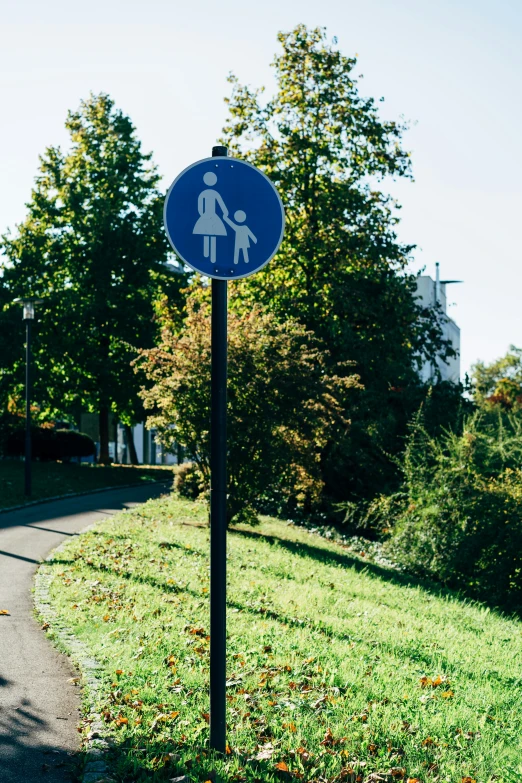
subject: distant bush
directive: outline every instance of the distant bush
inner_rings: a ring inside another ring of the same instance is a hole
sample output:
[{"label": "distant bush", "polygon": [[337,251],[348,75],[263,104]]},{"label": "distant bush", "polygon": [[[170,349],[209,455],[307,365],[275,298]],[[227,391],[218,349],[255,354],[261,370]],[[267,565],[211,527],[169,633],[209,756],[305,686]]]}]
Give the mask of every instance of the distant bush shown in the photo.
[{"label": "distant bush", "polygon": [[369,509],[375,524],[391,534],[386,547],[394,560],[416,573],[429,576],[480,599],[484,598],[498,605],[518,609],[522,608],[522,446],[519,420],[500,418],[488,420],[478,413],[466,420],[461,434],[447,432],[437,439],[427,435],[420,415],[413,424],[403,460],[404,484],[403,491],[391,497],[375,501]]},{"label": "distant bush", "polygon": [[8,452],[8,441],[11,434],[23,425],[23,419],[17,415],[6,411],[0,414],[0,456],[6,455]]},{"label": "distant bush", "polygon": [[[55,430],[49,427],[33,427],[31,431],[32,439],[32,458],[44,461],[68,460],[72,458],[95,456],[95,443],[88,435],[72,430]],[[19,428],[10,433],[7,438],[6,451],[9,456],[22,456],[25,452],[25,429]]]}]

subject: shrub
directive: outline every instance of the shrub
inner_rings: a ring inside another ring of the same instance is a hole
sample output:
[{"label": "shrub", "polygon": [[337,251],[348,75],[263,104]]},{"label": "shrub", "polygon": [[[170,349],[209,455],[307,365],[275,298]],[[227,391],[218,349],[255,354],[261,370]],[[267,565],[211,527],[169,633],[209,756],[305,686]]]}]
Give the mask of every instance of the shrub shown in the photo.
[{"label": "shrub", "polygon": [[204,479],[198,467],[195,463],[184,463],[176,470],[174,486],[175,491],[182,497],[194,500],[198,498],[204,490]]},{"label": "shrub", "polygon": [[[86,457],[95,455],[96,450],[94,442],[88,435],[71,430],[55,430],[49,427],[35,427],[31,428],[32,450],[33,459],[39,459],[43,461],[68,460],[74,457]],[[25,452],[25,429],[19,428],[8,434],[6,451],[9,456],[23,456]]]},{"label": "shrub", "polygon": [[[312,333],[293,320],[280,324],[274,316],[257,307],[240,314],[231,307],[228,338],[229,371],[228,382],[228,519],[253,520],[263,500],[272,493],[283,494],[289,504],[296,504],[307,511],[317,506],[322,498],[321,456],[328,439],[347,429],[348,423],[343,415],[345,397],[359,387],[357,377],[349,374],[346,365],[332,366],[331,358]],[[158,309],[162,327],[161,340],[157,348],[142,351],[134,366],[143,370],[151,386],[141,391],[145,408],[153,412],[147,423],[156,430],[158,440],[169,449],[175,442],[183,445],[192,456],[208,490],[210,467],[210,308],[197,290],[188,298],[186,319],[181,329],[164,302]]]},{"label": "shrub", "polygon": [[23,427],[24,419],[18,415],[7,411],[0,414],[0,455],[8,454],[8,441],[12,434]]},{"label": "shrub", "polygon": [[[500,418],[495,425],[477,413],[466,421],[461,435],[446,431],[438,440],[428,435],[419,416],[412,427],[402,465],[405,479],[404,491],[387,502],[393,529],[387,547],[392,557],[411,571],[437,579],[451,587],[460,589],[477,598],[486,598],[495,604],[513,608],[522,608],[522,479],[520,442],[517,422],[513,421],[508,431]],[[382,511],[386,505],[381,501],[374,504],[374,520],[382,519]]]}]

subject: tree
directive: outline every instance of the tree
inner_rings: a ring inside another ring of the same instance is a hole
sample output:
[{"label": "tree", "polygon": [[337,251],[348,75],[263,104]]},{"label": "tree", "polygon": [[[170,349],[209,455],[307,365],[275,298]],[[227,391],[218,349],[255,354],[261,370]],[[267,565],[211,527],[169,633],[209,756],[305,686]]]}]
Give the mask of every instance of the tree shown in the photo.
[{"label": "tree", "polygon": [[[24,331],[21,308],[12,304],[12,296],[7,286],[4,277],[0,274],[0,415],[4,414],[7,410],[14,393],[22,394],[25,380],[23,369],[25,365],[24,352]],[[13,376],[12,368],[17,364],[19,369],[17,375]]]},{"label": "tree", "polygon": [[483,407],[499,406],[507,410],[520,410],[522,406],[522,349],[512,345],[505,356],[498,359],[488,365],[482,362],[477,362],[472,368],[472,377],[474,388],[474,396],[477,403]]},{"label": "tree", "polygon": [[24,222],[2,240],[7,260],[3,265],[5,282],[13,296],[36,294],[47,298],[47,306],[42,307],[38,334],[39,348],[35,358],[44,382],[39,395],[50,411],[78,411],[83,406],[100,414],[100,461],[108,461],[109,415],[112,410],[127,426],[141,417],[141,403],[138,396],[139,381],[130,367],[134,347],[152,346],[156,330],[153,315],[153,301],[162,293],[168,293],[172,301],[177,301],[184,279],[170,273],[167,263],[168,246],[162,224],[162,193],[158,190],[159,176],[150,155],[143,152],[131,120],[118,109],[108,95],[91,95],[76,112],[69,112],[66,123],[72,142],[67,152],[51,146],[40,158],[40,168]]},{"label": "tree", "polygon": [[342,493],[371,491],[383,480],[377,462],[385,463],[387,472],[394,469],[383,453],[398,450],[411,410],[399,418],[393,413],[399,391],[420,385],[416,370],[422,360],[451,349],[443,341],[437,313],[421,308],[415,298],[415,277],[406,273],[411,247],[398,244],[395,229],[398,220],[394,201],[377,188],[385,177],[411,177],[409,154],[400,146],[406,125],[380,119],[374,99],[361,97],[354,74],[356,59],[347,57],[327,41],[325,31],[298,25],[292,32],[279,34],[282,51],[274,60],[277,90],[272,99],[262,103],[262,92],[240,84],[235,76],[231,76],[232,90],[223,140],[233,154],[245,158],[258,166],[272,179],[283,199],[287,218],[284,243],[277,257],[258,274],[239,283],[240,299],[247,310],[258,301],[282,319],[297,318],[327,346],[333,362],[354,360],[365,389],[350,412],[353,423],[349,438],[329,446],[329,475]]},{"label": "tree", "polygon": [[[310,510],[321,501],[321,453],[326,441],[336,431],[347,429],[348,423],[341,413],[346,395],[358,393],[358,379],[338,365],[336,375],[331,359],[312,334],[293,319],[281,322],[255,305],[248,313],[231,312],[229,317],[228,448],[228,519],[252,519],[261,500],[281,496]],[[182,445],[198,467],[204,486],[208,488],[210,473],[210,307],[197,286],[188,298],[186,317],[180,329],[175,315],[163,301],[157,314],[163,330],[158,347],[141,351],[134,365],[147,376],[150,385],[141,392],[146,408],[151,411],[146,424],[156,430],[156,437],[169,449],[175,442]]]}]

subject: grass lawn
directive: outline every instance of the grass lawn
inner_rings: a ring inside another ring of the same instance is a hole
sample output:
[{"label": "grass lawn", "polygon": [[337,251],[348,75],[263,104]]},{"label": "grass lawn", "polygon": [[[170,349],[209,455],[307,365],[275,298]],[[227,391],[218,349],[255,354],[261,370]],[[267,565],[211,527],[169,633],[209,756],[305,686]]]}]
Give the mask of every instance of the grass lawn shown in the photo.
[{"label": "grass lawn", "polygon": [[71,541],[51,564],[53,603],[61,617],[101,663],[104,678],[103,697],[99,707],[114,738],[113,761],[116,781],[164,781],[187,775],[186,781],[207,781],[218,776],[225,781],[303,781],[363,783],[393,780],[462,783],[522,780],[522,622],[420,584],[303,530],[266,517],[259,528],[237,528],[229,532],[228,695],[229,751],[224,760],[212,759],[208,752],[209,593],[209,533],[203,506],[176,499],[161,499],[113,517]]},{"label": "grass lawn", "polygon": [[24,498],[24,464],[23,460],[6,459],[0,461],[0,508],[6,508],[27,502],[75,492],[85,492],[106,487],[162,480],[168,481],[173,478],[172,468],[120,466],[102,466],[87,464],[47,462],[32,462],[32,498]]}]

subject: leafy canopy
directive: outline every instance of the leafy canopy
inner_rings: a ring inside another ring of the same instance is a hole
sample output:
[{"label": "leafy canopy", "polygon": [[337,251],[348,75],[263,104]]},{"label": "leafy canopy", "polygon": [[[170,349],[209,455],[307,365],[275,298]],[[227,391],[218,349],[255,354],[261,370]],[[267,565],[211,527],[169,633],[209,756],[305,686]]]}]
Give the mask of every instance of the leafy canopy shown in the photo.
[{"label": "leafy canopy", "polygon": [[140,416],[139,384],[130,366],[129,343],[138,347],[154,343],[153,301],[163,291],[176,301],[181,283],[167,269],[167,244],[162,225],[162,194],[158,188],[159,176],[149,154],[144,153],[131,121],[105,93],[83,100],[78,110],[68,114],[66,125],[72,144],[66,152],[50,146],[40,158],[40,168],[28,207],[27,218],[3,239],[3,279],[12,297],[37,293],[47,301],[40,309],[36,349],[38,396],[54,412],[86,407],[92,410],[112,410],[127,423]]},{"label": "leafy canopy", "polygon": [[387,455],[402,450],[406,424],[418,402],[420,382],[416,371],[421,361],[446,351],[436,311],[421,308],[415,297],[415,278],[406,271],[411,248],[396,241],[397,205],[380,187],[387,177],[411,177],[410,157],[401,144],[406,125],[382,118],[374,99],[361,96],[354,72],[357,59],[345,56],[320,28],[310,29],[300,24],[292,31],[278,34],[282,49],[274,61],[276,92],[266,101],[262,90],[243,85],[232,75],[232,94],[228,101],[229,113],[223,137],[231,152],[259,166],[273,180],[284,202],[287,221],[284,242],[278,255],[258,274],[238,283],[237,307],[261,303],[281,320],[292,317],[314,332],[327,348],[333,362],[353,360],[365,390],[350,402],[346,415],[354,422],[349,434],[328,445],[323,471],[331,494],[339,498],[379,491],[397,474]]},{"label": "leafy canopy", "polygon": [[243,282],[243,295],[262,302],[282,316],[295,316],[327,341],[334,355],[355,359],[365,382],[368,375],[384,377],[385,383],[409,373],[415,356],[433,351],[440,335],[429,313],[421,311],[413,299],[414,279],[404,274],[410,248],[397,243],[395,231],[397,220],[394,201],[375,187],[379,181],[388,176],[411,177],[409,154],[400,146],[406,125],[381,119],[375,101],[361,96],[353,72],[357,59],[344,56],[327,38],[323,28],[310,30],[300,24],[291,32],[278,35],[283,50],[274,60],[277,88],[275,95],[263,104],[261,90],[242,85],[231,75],[232,91],[223,139],[232,154],[246,158],[265,171],[277,187],[285,203],[287,224],[284,243],[278,257],[259,274]]},{"label": "leafy canopy", "polygon": [[489,364],[478,362],[472,367],[472,379],[474,387],[474,396],[476,401],[480,406],[488,408],[499,406],[507,410],[519,411],[522,407],[522,349],[512,345],[505,356],[498,359]]}]

